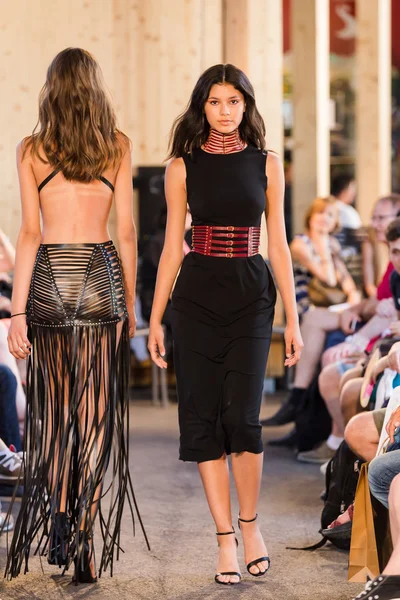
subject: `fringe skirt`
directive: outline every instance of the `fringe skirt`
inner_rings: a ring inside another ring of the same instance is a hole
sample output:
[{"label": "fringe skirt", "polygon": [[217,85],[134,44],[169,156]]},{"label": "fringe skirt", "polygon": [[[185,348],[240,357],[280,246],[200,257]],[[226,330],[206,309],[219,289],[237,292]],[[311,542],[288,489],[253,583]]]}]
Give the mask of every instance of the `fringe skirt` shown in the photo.
[{"label": "fringe skirt", "polygon": [[[8,554],[5,576],[10,579],[28,570],[28,560],[35,543],[34,554],[45,555],[50,551],[52,527],[58,514],[66,514],[67,525],[64,529],[67,552],[64,571],[82,553],[78,532],[83,530],[92,536],[96,516],[103,541],[98,575],[109,567],[112,576],[114,558],[119,559],[121,522],[124,506],[128,501],[134,525],[134,507],[142,528],[129,472],[128,438],[129,434],[128,399],[129,359],[130,355],[128,321],[120,261],[113,243],[109,241],[101,244],[46,244],[39,247],[33,271],[27,307],[28,335],[32,348],[28,361],[24,472],[23,481],[24,492]],[[104,479],[108,465],[111,472],[110,484],[105,490]]]}]

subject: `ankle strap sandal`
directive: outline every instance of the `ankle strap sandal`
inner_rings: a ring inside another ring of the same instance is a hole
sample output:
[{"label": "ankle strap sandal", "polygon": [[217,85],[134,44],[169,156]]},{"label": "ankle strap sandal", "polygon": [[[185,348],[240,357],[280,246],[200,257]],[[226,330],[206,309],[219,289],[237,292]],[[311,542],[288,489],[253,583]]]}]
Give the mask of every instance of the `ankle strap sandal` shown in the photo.
[{"label": "ankle strap sandal", "polygon": [[[250,562],[246,566],[247,570],[249,574],[255,577],[260,577],[264,575],[269,571],[271,563],[269,556],[264,556]],[[254,573],[249,570],[256,565],[258,569],[259,568],[257,564],[261,562],[268,562],[268,568],[263,572],[259,571],[258,573]],[[253,519],[247,520],[238,517],[238,524],[240,530],[241,528],[241,523],[250,523],[254,522],[259,517],[257,513]]]},{"label": "ankle strap sandal", "polygon": [[[236,584],[241,582],[241,574],[238,572],[220,572],[215,575],[215,582],[222,585],[236,585]],[[224,582],[219,580],[219,577],[224,575],[233,576],[237,576],[239,579],[239,581],[235,583],[236,582]],[[231,535],[235,535],[235,531],[233,527],[232,526],[232,531],[228,532],[216,532],[216,535],[219,536]],[[236,546],[238,546],[238,541],[236,537],[235,538]]]}]

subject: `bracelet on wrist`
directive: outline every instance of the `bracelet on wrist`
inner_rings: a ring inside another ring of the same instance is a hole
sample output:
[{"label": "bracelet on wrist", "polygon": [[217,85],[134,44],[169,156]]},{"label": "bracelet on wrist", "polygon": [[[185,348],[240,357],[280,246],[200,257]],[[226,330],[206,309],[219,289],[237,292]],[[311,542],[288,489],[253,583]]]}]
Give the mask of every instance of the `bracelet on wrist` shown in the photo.
[{"label": "bracelet on wrist", "polygon": [[21,313],[17,313],[11,314],[11,317],[9,318],[12,318],[16,316],[25,315],[26,315],[26,312],[19,312]]}]

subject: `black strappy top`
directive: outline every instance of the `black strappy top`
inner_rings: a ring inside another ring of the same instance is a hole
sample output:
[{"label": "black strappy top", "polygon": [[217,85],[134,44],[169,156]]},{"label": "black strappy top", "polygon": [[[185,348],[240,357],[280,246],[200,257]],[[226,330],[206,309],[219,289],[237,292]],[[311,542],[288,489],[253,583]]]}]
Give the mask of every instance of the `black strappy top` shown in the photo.
[{"label": "black strappy top", "polygon": [[[39,194],[43,187],[61,171],[61,168],[57,168],[44,179],[38,187]],[[114,192],[114,187],[112,183],[104,177],[100,175],[99,180],[100,180],[104,183]]]}]

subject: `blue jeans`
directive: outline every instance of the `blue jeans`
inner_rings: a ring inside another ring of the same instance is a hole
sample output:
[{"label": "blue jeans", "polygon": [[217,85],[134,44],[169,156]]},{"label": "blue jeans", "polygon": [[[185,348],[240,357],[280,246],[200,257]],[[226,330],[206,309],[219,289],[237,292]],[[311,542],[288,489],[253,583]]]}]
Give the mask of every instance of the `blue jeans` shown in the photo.
[{"label": "blue jeans", "polygon": [[16,378],[10,369],[5,364],[0,364],[0,437],[8,447],[11,443],[16,447],[16,451],[22,450],[22,446],[19,431],[19,425],[16,406],[16,400],[17,382]]},{"label": "blue jeans", "polygon": [[368,475],[370,490],[373,496],[379,500],[385,507],[389,508],[388,498],[390,486],[393,480],[400,472],[400,450],[395,450],[379,456],[370,463],[368,471]]}]

